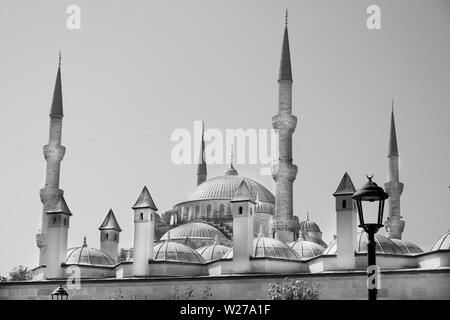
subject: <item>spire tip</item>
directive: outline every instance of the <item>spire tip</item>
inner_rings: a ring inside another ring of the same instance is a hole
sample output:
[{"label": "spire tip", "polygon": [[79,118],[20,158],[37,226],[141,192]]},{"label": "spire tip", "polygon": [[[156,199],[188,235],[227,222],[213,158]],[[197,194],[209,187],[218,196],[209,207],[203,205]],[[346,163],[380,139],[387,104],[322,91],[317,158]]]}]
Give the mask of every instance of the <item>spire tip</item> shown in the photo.
[{"label": "spire tip", "polygon": [[285,14],[285,25],[287,28],[288,22],[288,7],[286,7]]}]

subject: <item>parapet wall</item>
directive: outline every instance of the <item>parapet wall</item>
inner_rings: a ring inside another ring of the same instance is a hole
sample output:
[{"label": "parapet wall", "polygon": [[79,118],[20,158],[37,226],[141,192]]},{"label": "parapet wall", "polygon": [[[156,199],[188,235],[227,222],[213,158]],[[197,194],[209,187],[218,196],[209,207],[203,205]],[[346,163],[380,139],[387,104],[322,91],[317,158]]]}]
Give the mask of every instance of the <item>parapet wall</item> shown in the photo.
[{"label": "parapet wall", "polygon": [[[247,299],[252,300],[267,299],[268,284],[281,280],[286,277],[312,282],[319,285],[321,294],[320,299],[367,299],[366,276],[365,271],[353,271],[351,272],[326,272],[315,274],[240,275],[189,277],[173,277],[117,279],[81,280],[81,289],[68,289],[69,299],[110,299],[114,298],[131,299],[171,299],[176,298],[183,299],[185,290],[189,287],[193,289],[192,299],[203,299],[206,291],[213,295],[208,299]],[[450,267],[432,270],[416,269],[383,271],[381,275],[381,288],[379,292],[379,299],[450,299]],[[31,281],[29,282],[12,282],[0,283],[0,299],[41,299],[48,300],[52,291],[59,285],[60,281]],[[67,284],[63,284],[66,289]]]}]

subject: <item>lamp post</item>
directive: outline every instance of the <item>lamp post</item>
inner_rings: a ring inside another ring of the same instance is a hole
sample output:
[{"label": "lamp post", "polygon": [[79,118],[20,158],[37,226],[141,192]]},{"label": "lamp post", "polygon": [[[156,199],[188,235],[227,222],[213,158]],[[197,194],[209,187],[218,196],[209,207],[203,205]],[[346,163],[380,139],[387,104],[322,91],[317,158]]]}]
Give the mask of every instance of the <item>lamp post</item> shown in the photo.
[{"label": "lamp post", "polygon": [[[59,287],[54,290],[51,294],[52,300],[67,300],[68,299],[68,295],[67,291],[63,288],[61,284],[60,283]],[[64,298],[65,296],[65,299]],[[55,298],[57,299],[54,299]]]},{"label": "lamp post", "polygon": [[[364,185],[353,194],[352,198],[356,201],[359,219],[360,223],[359,227],[363,228],[368,235],[368,242],[367,246],[368,258],[368,276],[370,279],[371,275],[369,271],[376,267],[376,250],[375,235],[382,226],[384,206],[385,201],[388,197],[388,194],[380,187],[376,183],[372,181],[373,175],[371,177],[367,176],[368,180],[365,185]],[[378,200],[378,209],[376,221],[365,221],[369,219],[364,219],[364,215],[362,206],[362,202],[374,202]],[[377,290],[376,286],[372,287],[368,285],[368,296],[370,301],[377,299]]]}]

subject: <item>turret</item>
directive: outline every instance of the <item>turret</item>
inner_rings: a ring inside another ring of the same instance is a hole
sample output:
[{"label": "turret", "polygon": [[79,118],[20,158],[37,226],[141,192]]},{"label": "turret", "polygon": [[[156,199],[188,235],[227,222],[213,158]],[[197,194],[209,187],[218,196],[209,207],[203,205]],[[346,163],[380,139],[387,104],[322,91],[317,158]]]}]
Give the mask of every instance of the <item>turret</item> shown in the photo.
[{"label": "turret", "polygon": [[61,264],[66,261],[66,255],[68,239],[68,232],[70,216],[72,215],[63,196],[61,195],[55,204],[50,208],[46,212],[48,231],[47,262],[45,272],[45,278],[62,278],[62,273]]},{"label": "turret", "polygon": [[149,260],[153,259],[154,234],[155,232],[155,217],[157,208],[146,186],[143,189],[132,209],[134,210],[134,250],[133,273],[134,276],[145,276],[149,274]]},{"label": "turret", "polygon": [[337,252],[336,251],[337,259],[337,269],[344,270],[354,269],[356,265],[355,255],[356,247],[356,234],[357,228],[356,215],[357,217],[356,207],[352,198],[353,194],[356,190],[347,172],[346,171],[337,189],[333,195],[336,200],[336,222],[337,234],[336,238]]},{"label": "turret", "polygon": [[278,82],[279,94],[278,114],[272,118],[272,123],[273,127],[278,133],[278,138],[279,158],[277,164],[273,166],[272,176],[276,184],[275,207],[275,214],[271,221],[271,225],[272,235],[279,240],[286,242],[290,242],[295,241],[298,233],[298,218],[294,217],[293,210],[293,183],[296,177],[298,168],[292,162],[292,136],[296,127],[297,119],[292,113],[292,86],[293,82],[292,77],[289,41],[287,23],[287,11],[286,14],[286,23],[284,32]]},{"label": "turret", "polygon": [[387,238],[401,239],[405,223],[400,212],[400,199],[404,186],[399,179],[399,158],[397,140],[394,116],[394,103],[392,99],[391,112],[391,118],[390,133],[388,157],[389,171],[389,181],[385,185],[385,189],[389,196],[387,203],[388,203],[387,218],[384,223],[387,233]]},{"label": "turret", "polygon": [[61,145],[62,131],[63,108],[61,80],[61,54],[59,57],[59,63],[54,90],[50,113],[49,139],[48,144],[43,147],[43,151],[46,162],[45,186],[40,191],[40,198],[43,205],[41,228],[39,233],[35,236],[37,245],[40,250],[39,259],[39,265],[46,265],[47,261],[47,255],[46,255],[48,243],[47,228],[48,230],[46,212],[52,208],[63,194],[63,190],[59,188],[60,176],[60,165],[65,153],[65,147]]},{"label": "turret", "polygon": [[117,262],[118,254],[119,241],[120,233],[122,230],[119,225],[112,209],[110,209],[99,228],[100,232],[100,250],[108,254],[111,258]]},{"label": "turret", "polygon": [[255,200],[245,180],[242,180],[234,197],[230,202],[231,204],[231,209],[233,217],[233,269],[235,273],[244,273],[250,271],[250,257],[252,256],[253,246],[253,221],[255,209]]}]

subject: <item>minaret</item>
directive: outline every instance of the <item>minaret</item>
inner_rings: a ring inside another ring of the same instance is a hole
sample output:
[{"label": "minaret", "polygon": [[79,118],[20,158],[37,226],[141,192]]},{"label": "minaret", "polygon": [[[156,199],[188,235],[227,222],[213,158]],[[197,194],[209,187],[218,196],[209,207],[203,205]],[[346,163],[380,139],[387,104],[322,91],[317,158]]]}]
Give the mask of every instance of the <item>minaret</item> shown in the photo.
[{"label": "minaret", "polygon": [[100,250],[105,253],[109,255],[113,260],[117,262],[119,241],[120,233],[122,230],[119,225],[112,209],[110,209],[99,228],[100,232]]},{"label": "minaret", "polygon": [[275,214],[271,221],[271,225],[272,235],[279,240],[286,242],[296,241],[298,228],[298,217],[296,220],[293,214],[293,183],[297,174],[297,166],[292,163],[292,136],[297,124],[297,118],[292,113],[292,76],[290,54],[287,21],[287,10],[282,49],[278,82],[279,90],[279,99],[278,114],[272,118],[272,124],[274,129],[278,131],[279,144],[279,156],[278,163],[274,165],[272,175],[276,185]]},{"label": "minaret", "polygon": [[48,240],[47,253],[47,259],[45,271],[45,278],[49,279],[54,278],[62,278],[62,273],[61,264],[66,261],[66,257],[68,238],[68,232],[70,216],[72,215],[62,194],[57,201],[46,211],[47,227],[47,236]]},{"label": "minaret", "polygon": [[155,231],[155,217],[157,208],[146,186],[145,185],[141,193],[133,207],[134,213],[134,247],[133,276],[144,276],[149,274],[149,260],[153,258],[154,235]]},{"label": "minaret", "polygon": [[400,197],[403,191],[404,186],[399,179],[399,166],[398,161],[399,157],[398,152],[396,132],[394,116],[394,102],[392,99],[391,112],[391,121],[388,158],[389,168],[389,182],[385,183],[385,189],[389,196],[388,201],[388,215],[386,220],[384,223],[389,238],[401,239],[405,224],[405,223],[400,214]]},{"label": "minaret", "polygon": [[63,110],[61,82],[61,52],[59,58],[59,63],[50,114],[50,119],[49,140],[48,144],[43,147],[43,151],[46,162],[46,167],[45,186],[40,191],[40,198],[43,205],[42,220],[40,232],[36,236],[37,245],[40,250],[39,261],[39,266],[46,265],[47,261],[46,255],[48,242],[47,231],[48,229],[46,213],[58,200],[63,194],[63,190],[59,188],[60,176],[60,165],[65,153],[65,147],[61,145]]},{"label": "minaret", "polygon": [[205,159],[205,151],[204,130],[204,124],[202,121],[202,130],[201,145],[201,149],[199,159],[199,163],[197,167],[197,185],[199,185],[207,180],[207,167]]},{"label": "minaret", "polygon": [[356,190],[347,172],[346,171],[337,189],[333,195],[336,200],[336,224],[337,234],[336,238],[337,246],[337,268],[340,270],[347,270],[354,269],[356,265],[355,250],[356,252],[356,240],[357,222],[356,220],[357,214],[354,202],[352,196]]},{"label": "minaret", "polygon": [[233,199],[230,201],[233,218],[233,272],[238,273],[247,273],[250,269],[250,256],[252,255],[253,247],[253,223],[255,208],[255,200],[245,180],[242,180]]}]

